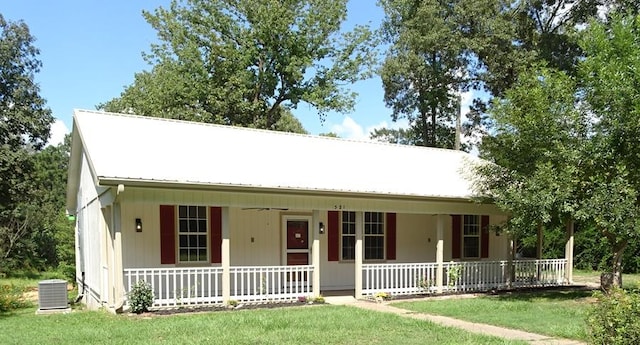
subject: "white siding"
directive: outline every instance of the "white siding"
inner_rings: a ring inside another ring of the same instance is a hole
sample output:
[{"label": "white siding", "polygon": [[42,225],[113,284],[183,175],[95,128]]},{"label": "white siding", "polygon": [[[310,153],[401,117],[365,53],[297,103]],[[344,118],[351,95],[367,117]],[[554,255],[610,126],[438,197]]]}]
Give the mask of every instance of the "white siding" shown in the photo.
[{"label": "white siding", "polygon": [[104,251],[103,237],[104,219],[100,207],[98,196],[98,191],[95,186],[86,160],[83,154],[80,179],[80,186],[77,196],[78,204],[76,228],[76,264],[77,280],[81,283],[83,271],[85,275],[84,280],[85,287],[81,289],[85,294],[87,304],[94,307],[100,304],[103,297],[103,262],[102,262]]}]

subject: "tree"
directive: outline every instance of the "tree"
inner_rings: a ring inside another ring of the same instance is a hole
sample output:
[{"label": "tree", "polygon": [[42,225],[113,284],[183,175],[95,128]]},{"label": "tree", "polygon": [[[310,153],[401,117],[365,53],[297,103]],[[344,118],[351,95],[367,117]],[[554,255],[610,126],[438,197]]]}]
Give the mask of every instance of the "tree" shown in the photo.
[{"label": "tree", "polygon": [[490,109],[490,117],[494,122],[495,134],[485,139],[481,151],[495,163],[482,166],[478,170],[483,177],[478,185],[481,192],[510,214],[507,227],[523,234],[530,233],[537,223],[549,224],[556,220],[567,223],[577,219],[587,229],[594,228],[605,239],[611,253],[610,267],[615,285],[621,285],[622,261],[626,247],[640,238],[640,144],[637,139],[640,135],[640,39],[640,17],[615,14],[605,23],[592,21],[587,29],[582,32],[581,47],[586,56],[577,66],[576,80],[566,73],[543,68],[520,74],[514,87],[505,92],[505,97],[496,100]]},{"label": "tree", "polygon": [[542,67],[538,67],[522,73],[513,88],[507,91],[504,98],[495,99],[489,112],[495,133],[484,139],[481,148],[481,155],[493,163],[476,167],[482,178],[476,182],[480,193],[510,215],[505,228],[518,238],[534,232],[540,224],[566,224],[574,220],[578,201],[576,197],[579,186],[576,182],[580,174],[581,148],[587,136],[587,128],[583,114],[576,106],[575,97],[576,84],[566,73]]},{"label": "tree", "polygon": [[33,44],[35,39],[30,35],[27,25],[23,22],[8,22],[0,14],[0,120],[0,183],[0,266],[1,271],[12,262],[12,258],[27,254],[27,245],[22,241],[31,231],[32,222],[38,211],[29,205],[33,192],[30,184],[34,170],[33,153],[42,148],[48,139],[50,126],[53,120],[50,110],[45,106],[45,100],[39,96],[39,88],[34,79],[42,64],[37,58],[39,51]]},{"label": "tree", "polygon": [[[578,62],[584,55],[578,41],[577,31],[598,16],[599,10],[610,8],[620,1],[580,0],[490,0],[496,7],[478,5],[484,1],[477,2],[471,1],[467,2],[470,13],[478,12],[485,13],[484,20],[473,20],[469,28],[476,64],[471,70],[471,78],[477,81],[491,97],[504,97],[504,93],[514,85],[520,73],[541,63],[550,68],[562,71],[571,76],[575,76]],[[491,131],[490,123],[487,119],[487,109],[491,99],[475,99],[468,116],[469,120],[465,125],[465,131],[485,134]]]},{"label": "tree", "polygon": [[372,35],[366,27],[356,26],[352,31],[340,34],[340,28],[346,17],[346,0],[333,1],[311,0],[214,0],[188,0],[180,4],[174,0],[168,8],[158,8],[153,13],[143,12],[144,17],[158,33],[160,44],[153,44],[146,60],[154,66],[152,71],[137,74],[133,85],[127,87],[120,97],[100,106],[105,109],[207,122],[272,129],[277,129],[278,120],[290,109],[296,108],[300,102],[306,102],[317,109],[322,119],[326,111],[333,110],[343,112],[353,109],[355,95],[343,87],[368,75],[368,69],[373,62],[372,48],[368,43]]},{"label": "tree", "polygon": [[640,60],[640,17],[635,15],[627,16],[615,13],[607,23],[592,23],[586,31],[581,43],[587,57],[580,65],[584,103],[588,105],[588,113],[592,116],[594,125],[593,135],[584,158],[586,175],[583,188],[585,192],[585,211],[596,227],[607,239],[612,247],[612,270],[615,284],[620,285],[624,250],[630,241],[637,241],[640,236],[640,224],[637,219],[640,214],[640,130]]},{"label": "tree", "polygon": [[419,139],[414,141],[415,144],[426,146],[453,147],[451,138],[455,135],[454,120],[458,115],[458,101],[457,92],[462,88],[468,87],[465,80],[467,67],[469,63],[468,44],[464,33],[457,29],[461,19],[459,1],[450,1],[428,0],[423,1],[384,0],[380,1],[386,15],[382,28],[386,41],[391,45],[380,72],[384,89],[384,98],[386,105],[392,109],[392,120],[396,121],[400,118],[407,118],[412,125],[412,130]]},{"label": "tree", "polygon": [[396,129],[380,128],[378,129],[374,129],[370,134],[370,138],[378,141],[383,142],[406,145],[416,145],[416,143],[419,139],[419,135],[414,132],[413,128],[402,128]]}]

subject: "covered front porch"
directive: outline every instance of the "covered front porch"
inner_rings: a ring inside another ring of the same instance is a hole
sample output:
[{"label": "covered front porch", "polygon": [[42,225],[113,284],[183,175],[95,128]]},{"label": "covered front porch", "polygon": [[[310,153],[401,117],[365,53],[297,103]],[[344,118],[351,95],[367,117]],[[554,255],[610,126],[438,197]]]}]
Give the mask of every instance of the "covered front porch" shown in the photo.
[{"label": "covered front porch", "polygon": [[[309,231],[308,264],[291,264],[286,257],[286,243],[282,243],[283,248],[271,248],[278,257],[282,251],[281,265],[261,265],[250,262],[241,265],[231,264],[232,248],[239,248],[230,244],[234,236],[241,236],[230,223],[230,209],[222,206],[219,210],[221,228],[220,251],[220,264],[215,266],[191,267],[168,266],[162,267],[129,267],[123,269],[123,293],[126,303],[126,294],[137,281],[143,280],[152,286],[155,297],[154,307],[171,307],[214,304],[245,303],[261,303],[283,301],[293,301],[317,297],[333,290],[348,291],[357,299],[374,297],[380,293],[396,296],[423,295],[565,285],[572,283],[572,233],[568,236],[565,258],[557,259],[515,259],[514,240],[508,240],[507,256],[502,260],[491,257],[484,259],[449,259],[450,253],[445,254],[446,230],[454,221],[449,222],[450,215],[433,215],[435,242],[435,253],[431,254],[435,261],[387,260],[381,263],[365,259],[363,212],[356,212],[354,260],[346,262],[330,262],[327,245],[328,236],[325,224],[330,225],[325,211],[293,212],[298,216],[291,216],[288,211],[253,211],[249,214],[266,219],[282,220],[281,228],[274,229],[272,235],[286,234],[287,220],[308,219]],[[322,284],[324,278],[345,270],[353,283],[350,287]],[[407,224],[404,220],[415,216],[397,214],[399,227],[396,239],[401,244],[414,237],[399,230]],[[236,209],[232,214],[248,219],[247,211]],[[410,250],[399,246],[397,251]],[[336,271],[335,267],[341,265],[341,271]]]}]

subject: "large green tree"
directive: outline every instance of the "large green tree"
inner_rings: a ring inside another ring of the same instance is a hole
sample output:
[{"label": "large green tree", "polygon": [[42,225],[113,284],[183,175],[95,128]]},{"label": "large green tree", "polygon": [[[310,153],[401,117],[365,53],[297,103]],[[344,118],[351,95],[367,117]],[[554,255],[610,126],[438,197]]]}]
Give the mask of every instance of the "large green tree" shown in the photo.
[{"label": "large green tree", "polygon": [[374,60],[369,42],[372,33],[365,27],[357,26],[350,32],[340,32],[346,18],[346,0],[331,1],[315,0],[187,0],[181,2],[173,1],[169,7],[143,13],[145,18],[158,33],[159,43],[153,45],[145,59],[154,66],[152,70],[136,74],[134,85],[127,87],[120,97],[101,105],[103,109],[216,123],[273,129],[277,129],[280,117],[290,115],[288,111],[305,102],[317,109],[322,119],[327,110],[346,112],[353,108],[355,95],[345,87],[366,76]]},{"label": "large green tree", "polygon": [[469,43],[464,32],[458,29],[465,15],[461,10],[461,1],[426,0],[418,1],[396,0],[381,0],[380,3],[385,12],[385,19],[382,26],[382,33],[389,46],[387,54],[380,70],[384,91],[385,104],[392,109],[392,120],[396,121],[400,118],[406,118],[411,126],[411,131],[418,135],[415,144],[426,146],[453,147],[454,125],[458,112],[458,103],[457,91],[468,88],[467,75],[467,67],[470,63]]},{"label": "large green tree", "polygon": [[481,147],[481,155],[495,164],[480,165],[479,171],[483,177],[478,184],[480,193],[509,214],[506,229],[518,237],[534,233],[539,225],[565,224],[574,220],[579,203],[577,197],[579,186],[577,182],[581,174],[581,150],[587,137],[588,124],[575,102],[575,82],[565,73],[542,67],[536,67],[522,73],[512,88],[507,90],[504,97],[495,99],[490,111],[490,117],[494,131],[493,135],[486,137]]},{"label": "large green tree", "polygon": [[0,271],[15,262],[30,256],[31,250],[24,239],[30,237],[39,210],[31,206],[30,202],[34,196],[32,185],[35,169],[33,155],[44,146],[49,136],[49,131],[53,118],[43,99],[39,94],[39,88],[34,80],[35,74],[39,72],[42,63],[37,59],[39,51],[33,44],[35,39],[30,33],[27,25],[23,21],[13,22],[7,21],[0,14]]},{"label": "large green tree", "polygon": [[621,285],[622,260],[625,248],[640,237],[640,143],[640,90],[640,17],[614,15],[605,23],[593,21],[581,34],[580,44],[585,56],[577,65],[575,77],[571,77],[568,73],[544,68],[521,73],[513,87],[505,92],[505,96],[495,100],[490,110],[490,118],[494,123],[494,133],[483,142],[482,151],[493,163],[479,169],[483,179],[479,185],[482,192],[511,215],[507,224],[508,228],[523,235],[534,233],[538,224],[564,223],[578,219],[584,228],[592,228],[604,237],[611,253],[609,267],[614,277],[614,284]]},{"label": "large green tree", "polygon": [[586,31],[581,43],[587,57],[580,64],[580,75],[584,100],[594,124],[594,131],[584,159],[587,177],[584,182],[585,212],[609,242],[613,249],[612,268],[614,275],[614,282],[620,283],[623,253],[629,242],[640,239],[640,158],[640,67],[640,17],[633,15],[624,16],[617,13],[606,23],[593,23]]}]

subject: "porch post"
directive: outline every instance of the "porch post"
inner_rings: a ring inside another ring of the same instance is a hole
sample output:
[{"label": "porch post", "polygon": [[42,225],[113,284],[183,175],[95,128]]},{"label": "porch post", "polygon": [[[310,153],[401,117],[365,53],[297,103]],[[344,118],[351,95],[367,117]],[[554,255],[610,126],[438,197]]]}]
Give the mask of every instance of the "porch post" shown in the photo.
[{"label": "porch post", "polygon": [[112,209],[111,215],[112,219],[111,225],[114,229],[113,248],[113,269],[115,273],[114,276],[114,307],[117,312],[124,306],[124,298],[125,294],[124,287],[124,271],[122,259],[122,250],[121,227],[121,209],[119,203],[114,203]]},{"label": "porch post", "polygon": [[514,264],[513,260],[515,255],[515,242],[514,235],[509,234],[508,245],[507,265],[506,274],[507,272],[506,283],[508,288],[512,287],[515,276]]},{"label": "porch post", "polygon": [[312,259],[311,257],[313,268],[312,289],[312,293],[314,297],[320,296],[320,224],[319,226],[320,218],[320,210],[314,210],[312,216],[313,241],[312,246]]},{"label": "porch post", "polygon": [[363,253],[363,228],[364,224],[363,217],[364,216],[363,212],[358,211],[356,214],[356,220],[355,229],[356,233],[355,254],[355,299],[362,299],[362,292],[363,286],[362,275]]},{"label": "porch post", "polygon": [[444,242],[443,244],[444,222],[444,215],[438,213],[436,221],[437,238],[436,251],[436,261],[437,265],[436,276],[436,285],[438,294],[443,292],[443,279],[444,275],[443,262]]},{"label": "porch post", "polygon": [[565,257],[566,261],[565,274],[565,281],[569,284],[573,284],[573,260],[574,238],[574,220],[569,220],[566,225],[566,235],[567,241],[565,247]]},{"label": "porch post", "polygon": [[229,239],[230,239],[229,216],[229,207],[221,207],[221,233],[222,237],[221,250],[222,283],[222,298],[224,303],[229,303],[231,296],[231,288],[230,265],[230,244]]}]

